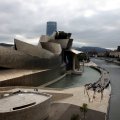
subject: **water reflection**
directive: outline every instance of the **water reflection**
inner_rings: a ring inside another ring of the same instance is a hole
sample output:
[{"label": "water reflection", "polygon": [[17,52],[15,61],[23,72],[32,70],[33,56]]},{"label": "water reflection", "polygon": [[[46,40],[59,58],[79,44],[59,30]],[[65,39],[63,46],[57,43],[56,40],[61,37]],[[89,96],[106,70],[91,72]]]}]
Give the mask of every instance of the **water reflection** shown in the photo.
[{"label": "water reflection", "polygon": [[63,88],[72,87],[84,85],[88,83],[92,83],[97,81],[100,77],[100,73],[97,71],[89,67],[85,67],[84,73],[81,75],[68,75],[59,81],[55,83],[48,86],[48,87],[57,88]]}]

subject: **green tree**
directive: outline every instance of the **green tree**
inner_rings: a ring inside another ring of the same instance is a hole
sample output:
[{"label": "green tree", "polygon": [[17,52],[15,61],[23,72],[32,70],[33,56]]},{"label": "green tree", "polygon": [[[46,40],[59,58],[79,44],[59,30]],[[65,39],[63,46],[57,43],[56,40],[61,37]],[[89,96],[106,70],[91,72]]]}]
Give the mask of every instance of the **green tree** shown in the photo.
[{"label": "green tree", "polygon": [[77,56],[79,61],[83,62],[81,61],[85,60],[89,61],[89,57],[86,55],[88,54],[82,53]]},{"label": "green tree", "polygon": [[81,108],[80,106],[80,110],[83,114],[84,116],[84,120],[86,115],[86,114],[88,110],[88,105],[85,103],[84,102]]}]

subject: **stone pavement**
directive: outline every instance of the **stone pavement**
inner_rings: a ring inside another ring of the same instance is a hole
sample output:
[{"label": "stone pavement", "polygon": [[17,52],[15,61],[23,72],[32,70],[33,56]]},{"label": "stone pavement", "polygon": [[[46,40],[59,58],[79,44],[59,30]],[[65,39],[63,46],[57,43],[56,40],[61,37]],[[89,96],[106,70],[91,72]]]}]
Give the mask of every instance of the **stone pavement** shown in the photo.
[{"label": "stone pavement", "polygon": [[[51,107],[51,108],[48,119],[46,120],[71,120],[71,118],[74,114],[79,116],[78,119],[79,120],[83,120],[83,113],[81,113],[80,108],[79,106],[69,104],[63,103],[53,103]],[[89,109],[88,110],[86,114],[86,119],[84,120],[105,120],[105,113]]]},{"label": "stone pavement", "polygon": [[[105,89],[103,93],[103,98],[101,101],[101,94],[96,92],[94,100],[93,97],[94,92],[90,90],[86,91],[85,90],[84,87],[73,87],[75,88],[64,89],[56,90],[58,89],[37,88],[39,92],[48,93],[53,95],[53,100],[51,106],[49,118],[46,120],[70,120],[72,115],[75,114],[79,114],[80,119],[83,115],[84,114],[80,112],[80,105],[81,107],[83,103],[87,103],[88,105],[88,109],[87,116],[86,120],[105,120],[105,117],[107,112],[109,97],[110,92],[109,89]],[[32,88],[16,88],[18,89],[13,89],[7,92],[13,92],[19,89],[24,90],[30,91],[34,91],[36,89]],[[89,100],[90,97],[90,102]],[[88,96],[89,94],[89,98]],[[84,93],[85,92],[85,95]]]},{"label": "stone pavement", "polygon": [[[110,96],[109,97],[110,93],[110,92],[109,88],[104,90],[103,94],[103,98],[101,98],[101,93],[96,92],[95,94],[95,98],[93,98],[94,92],[92,90],[88,90],[86,91],[84,87],[73,87],[75,88],[62,89],[58,90],[60,89],[51,89],[43,88],[45,89],[38,88],[39,93],[40,92],[47,93],[53,95],[53,102],[56,103],[67,103],[79,106],[82,106],[83,103],[87,103],[89,108],[90,109],[102,112],[107,113],[108,103]],[[19,89],[24,90],[24,88],[19,88],[11,90],[11,92]],[[26,90],[30,91],[34,91],[34,88],[29,88]],[[84,93],[85,91],[85,95]]]}]

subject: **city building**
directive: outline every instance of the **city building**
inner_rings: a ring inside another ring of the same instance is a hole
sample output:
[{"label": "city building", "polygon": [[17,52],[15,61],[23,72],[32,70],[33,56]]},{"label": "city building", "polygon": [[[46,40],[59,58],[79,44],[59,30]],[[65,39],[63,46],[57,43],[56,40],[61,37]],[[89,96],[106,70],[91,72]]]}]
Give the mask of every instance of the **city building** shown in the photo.
[{"label": "city building", "polygon": [[118,46],[117,49],[118,52],[120,52],[120,46]]},{"label": "city building", "polygon": [[116,51],[111,51],[109,54],[110,57],[113,57],[120,58],[120,52]]},{"label": "city building", "polygon": [[116,50],[112,51],[109,52],[109,56],[115,58],[120,58],[120,46],[118,46]]},{"label": "city building", "polygon": [[50,36],[51,34],[52,36],[53,32],[57,31],[57,22],[52,21],[48,21],[47,23],[46,34]]},{"label": "city building", "polygon": [[[80,69],[78,56],[82,53],[80,52],[72,49],[72,45],[73,39],[70,38],[72,34],[63,32],[58,31],[60,32],[55,32],[55,34],[51,36],[43,35],[45,36],[40,37],[40,39],[38,43],[38,45],[33,45],[22,41],[16,38],[14,40],[14,47],[10,48],[5,48],[7,47],[0,46],[0,67],[5,69],[1,75],[0,73],[0,85],[1,87],[10,86],[38,86],[44,84],[49,81],[53,80],[65,74],[66,70],[69,71],[74,74],[80,74],[82,73]],[[12,74],[15,73],[17,74]]]}]

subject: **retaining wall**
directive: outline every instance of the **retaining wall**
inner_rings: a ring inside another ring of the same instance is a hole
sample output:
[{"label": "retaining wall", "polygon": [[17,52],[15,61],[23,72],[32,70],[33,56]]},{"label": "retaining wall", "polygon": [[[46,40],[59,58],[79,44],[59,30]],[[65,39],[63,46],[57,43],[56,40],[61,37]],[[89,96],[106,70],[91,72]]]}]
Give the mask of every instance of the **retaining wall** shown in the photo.
[{"label": "retaining wall", "polygon": [[53,81],[51,80],[55,79],[60,76],[64,74],[65,72],[65,67],[63,66],[61,67],[59,67],[52,69],[40,72],[40,71],[36,73],[32,73],[27,75],[22,75],[24,76],[17,77],[10,79],[2,81],[0,81],[0,87],[13,86],[39,86],[48,82]]},{"label": "retaining wall", "polygon": [[34,105],[30,107],[18,110],[2,113],[0,113],[0,120],[24,120],[22,119],[27,120],[43,120],[47,117],[48,117],[49,110],[50,106],[50,99],[48,99],[48,100],[38,104]]}]

